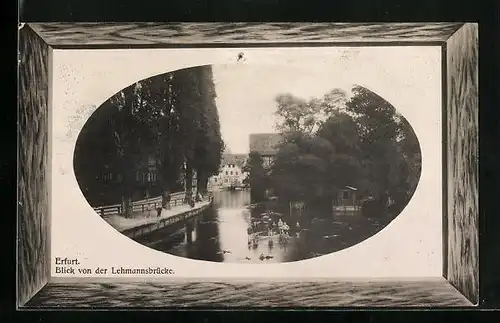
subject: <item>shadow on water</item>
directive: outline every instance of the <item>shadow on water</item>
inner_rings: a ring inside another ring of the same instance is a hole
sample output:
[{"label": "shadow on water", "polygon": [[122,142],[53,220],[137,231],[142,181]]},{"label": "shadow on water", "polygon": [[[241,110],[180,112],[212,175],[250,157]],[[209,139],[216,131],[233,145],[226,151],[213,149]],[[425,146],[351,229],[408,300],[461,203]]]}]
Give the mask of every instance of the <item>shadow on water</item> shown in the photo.
[{"label": "shadow on water", "polygon": [[221,253],[219,239],[219,229],[216,220],[217,216],[215,208],[210,208],[198,217],[191,219],[181,224],[168,228],[160,230],[150,235],[147,241],[140,241],[144,244],[148,245],[150,248],[178,256],[193,259],[217,262],[223,262],[223,257]]},{"label": "shadow on water", "polygon": [[243,191],[219,191],[213,192],[214,202],[214,206],[217,208],[245,208],[251,204],[250,192],[246,190]]},{"label": "shadow on water", "polygon": [[219,239],[219,230],[217,222],[217,214],[214,208],[210,208],[198,219],[195,231],[196,238],[193,244],[187,244],[186,247],[188,250],[187,257],[193,259],[204,260],[208,261],[221,262],[223,261],[223,256],[221,253],[221,249]]},{"label": "shadow on water", "polygon": [[[193,259],[217,262],[246,263],[277,263],[299,261],[335,252],[354,245],[374,235],[390,222],[389,217],[368,218],[358,214],[334,217],[331,213],[318,211],[305,211],[302,216],[290,215],[288,208],[272,203],[251,204],[249,191],[222,191],[214,193],[214,205],[202,214],[172,231],[156,234],[155,243],[148,244],[154,249],[178,256]],[[191,237],[186,233],[191,232]]]}]

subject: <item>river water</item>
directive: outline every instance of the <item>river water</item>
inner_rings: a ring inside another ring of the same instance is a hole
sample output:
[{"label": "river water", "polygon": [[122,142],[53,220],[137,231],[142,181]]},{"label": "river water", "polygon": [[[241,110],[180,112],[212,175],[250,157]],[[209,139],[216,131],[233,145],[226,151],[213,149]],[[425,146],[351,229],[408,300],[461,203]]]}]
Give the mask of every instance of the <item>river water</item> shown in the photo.
[{"label": "river water", "polygon": [[[358,243],[371,236],[388,224],[388,219],[370,219],[358,214],[351,215],[335,216],[328,214],[297,214],[290,216],[289,210],[279,210],[276,206],[260,204],[252,206],[249,191],[222,191],[214,193],[214,206],[192,221],[191,225],[192,229],[190,237],[186,234],[188,230],[183,228],[150,246],[154,249],[178,256],[194,259],[218,262],[247,263],[276,263],[297,261],[322,255],[341,250]],[[271,211],[280,211],[281,217],[277,214],[271,216],[267,219],[262,217],[262,213]],[[277,225],[280,219],[288,225],[288,230],[280,231]]]}]

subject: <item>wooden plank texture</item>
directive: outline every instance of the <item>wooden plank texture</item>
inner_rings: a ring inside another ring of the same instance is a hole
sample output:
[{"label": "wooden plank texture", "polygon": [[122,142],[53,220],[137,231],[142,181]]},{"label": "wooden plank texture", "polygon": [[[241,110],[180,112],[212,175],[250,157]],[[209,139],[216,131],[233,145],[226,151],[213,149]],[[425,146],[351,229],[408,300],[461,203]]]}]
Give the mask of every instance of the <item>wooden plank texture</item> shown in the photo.
[{"label": "wooden plank texture", "polygon": [[[263,24],[246,23],[184,24],[141,23],[125,24],[83,24],[45,23],[26,26],[20,31],[19,111],[18,229],[18,305],[30,308],[47,307],[51,308],[186,307],[364,307],[368,306],[391,307],[443,307],[470,306],[479,300],[478,243],[478,35],[476,24],[436,23],[428,24],[332,24],[328,23],[310,24],[283,23]],[[446,277],[453,287],[445,280],[396,282],[247,283],[198,282],[184,283],[133,282],[121,283],[106,283],[86,282],[46,284],[50,274],[48,166],[49,140],[49,45],[61,48],[65,46],[109,46],[138,45],[142,46],[182,44],[219,44],[320,42],[324,43],[375,42],[396,42],[400,41],[423,42],[446,42],[447,111],[448,185],[448,248]]]},{"label": "wooden plank texture", "polygon": [[448,152],[448,250],[447,261],[448,265],[446,278],[473,303],[477,305],[479,298],[479,250],[478,159],[479,155],[478,146],[478,31],[477,24],[466,24],[453,35],[447,42],[447,94],[448,134],[447,138]]},{"label": "wooden plank texture", "polygon": [[19,55],[19,94],[18,117],[18,248],[18,304],[22,305],[41,288],[47,283],[50,272],[49,251],[49,207],[47,166],[48,154],[48,96],[49,76],[48,71],[49,49],[42,39],[28,27],[24,26],[20,32]]},{"label": "wooden plank texture", "polygon": [[35,29],[48,44],[55,47],[78,45],[146,45],[235,43],[274,43],[301,42],[320,42],[324,43],[333,42],[345,43],[351,42],[429,41],[444,42],[463,24],[457,23],[381,23],[377,24],[359,23],[192,23],[131,23],[127,24],[109,23],[38,23],[29,25]]},{"label": "wooden plank texture", "polygon": [[444,279],[432,279],[425,281],[399,281],[391,282],[375,281],[303,282],[267,282],[250,283],[246,282],[139,282],[65,283],[51,283],[38,294],[27,304],[28,308],[173,308],[189,308],[196,307],[215,308],[282,307],[429,307],[468,307],[472,304]]}]

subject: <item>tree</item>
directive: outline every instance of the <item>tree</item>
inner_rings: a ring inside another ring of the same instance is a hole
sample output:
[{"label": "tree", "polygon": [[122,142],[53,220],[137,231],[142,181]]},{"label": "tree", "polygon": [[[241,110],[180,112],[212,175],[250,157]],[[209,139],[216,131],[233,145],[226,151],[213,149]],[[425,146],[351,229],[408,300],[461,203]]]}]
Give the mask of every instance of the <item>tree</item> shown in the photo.
[{"label": "tree", "polygon": [[118,92],[120,93],[111,99],[116,104],[117,112],[111,120],[111,128],[113,132],[115,145],[118,158],[117,168],[117,172],[121,179],[120,185],[122,190],[122,214],[126,217],[131,216],[132,208],[132,197],[134,190],[136,166],[141,160],[144,153],[148,149],[151,137],[149,131],[147,123],[137,117],[138,113],[143,107],[143,102],[141,94],[141,87],[140,83],[136,83]]},{"label": "tree", "polygon": [[[420,149],[418,145],[418,141],[411,127],[405,119],[397,113],[395,108],[388,102],[368,89],[356,85],[353,89],[354,96],[346,104],[347,108],[353,115],[358,127],[360,148],[363,153],[362,159],[365,170],[366,178],[365,184],[369,186],[371,192],[377,199],[383,208],[387,205],[391,196],[393,200],[396,195],[400,201],[402,198],[400,192],[410,190],[409,186],[405,184],[405,179],[412,178],[412,185],[415,186],[415,176],[420,173],[419,164]],[[409,161],[414,164],[410,175]],[[405,204],[408,196],[404,196]]]},{"label": "tree", "polygon": [[221,159],[225,146],[221,136],[219,118],[215,99],[216,95],[211,66],[203,66],[196,69],[199,74],[200,113],[201,123],[202,127],[198,128],[196,142],[194,165],[197,173],[197,191],[203,194],[206,193],[208,181],[209,177],[218,173],[220,166]]},{"label": "tree", "polygon": [[276,191],[277,195],[285,201],[310,201],[319,198],[323,198],[328,195],[328,184],[325,182],[328,169],[329,157],[334,152],[329,142],[319,137],[314,137],[304,136],[301,138],[296,137],[293,142],[288,142],[281,147],[273,164],[271,173],[273,185]]},{"label": "tree", "polygon": [[345,114],[336,113],[323,123],[317,133],[313,136],[298,132],[289,134],[285,136],[284,144],[280,147],[276,160],[272,168],[273,185],[281,198],[286,201],[294,201],[301,200],[309,203],[321,201],[325,203],[331,200],[340,187],[357,183],[361,174],[361,166],[358,159],[359,155],[358,140],[356,126],[351,117]]},{"label": "tree", "polygon": [[315,99],[308,101],[294,96],[290,94],[281,94],[276,97],[277,108],[276,115],[282,119],[281,123],[277,125],[277,129],[285,133],[290,132],[300,132],[312,134],[317,128],[320,121],[321,109],[322,108],[321,101]]},{"label": "tree", "polygon": [[398,209],[410,199],[408,193],[414,191],[420,171],[420,150],[416,136],[407,121],[397,113],[394,107],[376,94],[361,86],[355,86],[352,91],[353,95],[349,98],[344,91],[337,89],[331,91],[321,98],[307,101],[288,94],[277,95],[277,113],[282,119],[278,128],[284,132],[284,141],[280,147],[271,173],[272,183],[279,197],[286,201],[301,200],[311,204],[328,203],[342,186],[353,185],[359,187],[362,194],[374,195],[380,208],[379,213],[391,200]]},{"label": "tree", "polygon": [[243,171],[248,173],[248,182],[251,188],[251,197],[252,203],[259,202],[263,201],[265,199],[267,182],[266,175],[266,171],[263,165],[263,161],[261,155],[257,152],[251,151],[247,161],[243,168]]},{"label": "tree", "polygon": [[347,186],[362,186],[362,179],[367,175],[363,168],[362,151],[360,145],[360,138],[357,125],[352,116],[344,112],[338,111],[333,111],[329,118],[322,125],[318,131],[317,136],[329,142],[332,148],[332,152],[329,157],[329,162],[326,177],[331,188],[329,192],[332,196],[336,194],[340,188]]},{"label": "tree", "polygon": [[277,95],[275,99],[277,106],[276,115],[281,118],[281,122],[277,125],[277,129],[285,133],[290,132],[298,132],[314,134],[329,117],[334,113],[345,110],[345,105],[347,101],[347,94],[344,90],[338,89],[333,89],[321,98],[313,98],[308,101],[294,96],[288,93]]},{"label": "tree", "polygon": [[178,139],[182,144],[183,163],[185,168],[186,200],[190,200],[192,193],[192,185],[193,171],[197,172],[197,191],[205,192],[209,176],[218,172],[221,156],[224,148],[224,144],[221,137],[219,119],[215,99],[215,89],[213,81],[211,66],[203,66],[195,68],[182,70],[176,72],[173,82],[174,107],[179,117],[179,126]]},{"label": "tree", "polygon": [[355,178],[356,171],[359,167],[356,158],[359,154],[357,128],[351,116],[345,112],[346,93],[338,88],[326,93],[323,98],[313,98],[308,101],[286,94],[278,95],[276,99],[277,105],[277,114],[282,120],[278,127],[284,134],[284,138],[272,170],[273,184],[281,198],[287,200],[304,200],[311,201],[320,199],[329,200],[342,184],[351,186]]},{"label": "tree", "polygon": [[397,168],[393,168],[399,170],[399,180],[397,183],[397,187],[393,193],[395,205],[394,210],[395,213],[400,212],[407,202],[412,196],[417,186],[421,172],[421,155],[419,143],[415,133],[406,119],[402,118],[398,121],[399,129],[399,135],[397,143],[397,148],[401,158],[399,160],[400,162]]},{"label": "tree", "polygon": [[334,89],[324,95],[321,101],[322,108],[323,112],[328,119],[332,113],[341,112],[346,112],[346,104],[348,101],[348,96],[345,90],[339,89]]},{"label": "tree", "polygon": [[183,189],[179,185],[179,179],[182,165],[184,161],[182,137],[180,133],[180,117],[179,112],[175,105],[174,88],[174,80],[176,72],[156,76],[142,81],[144,85],[144,94],[147,103],[144,110],[144,117],[149,121],[150,129],[154,137],[151,150],[158,161],[158,165],[157,170],[162,187],[162,191],[166,190],[173,191]]},{"label": "tree", "polygon": [[179,184],[182,176],[186,176],[187,198],[190,198],[193,169],[200,173],[198,187],[201,192],[205,188],[208,177],[218,170],[224,145],[221,136],[211,68],[207,66],[181,70],[152,77],[135,83],[119,92],[104,103],[95,114],[100,116],[89,120],[79,138],[75,152],[82,156],[94,156],[96,147],[100,149],[99,164],[103,166],[91,171],[86,169],[87,162],[75,162],[81,175],[76,176],[87,186],[94,181],[102,186],[102,181],[96,180],[103,171],[109,171],[121,178],[121,182],[116,185],[120,192],[125,216],[130,216],[131,197],[137,189],[135,178],[136,169],[146,157],[154,157],[157,162],[157,170],[163,189],[174,190],[180,189]]},{"label": "tree", "polygon": [[112,105],[108,102],[106,102],[90,116],[79,135],[76,144],[73,158],[75,174],[81,190],[88,201],[92,206],[111,204],[115,204],[121,197],[121,193],[113,182],[104,181],[108,173],[117,173],[117,155],[114,134],[110,126],[110,121],[116,112],[116,107]]}]

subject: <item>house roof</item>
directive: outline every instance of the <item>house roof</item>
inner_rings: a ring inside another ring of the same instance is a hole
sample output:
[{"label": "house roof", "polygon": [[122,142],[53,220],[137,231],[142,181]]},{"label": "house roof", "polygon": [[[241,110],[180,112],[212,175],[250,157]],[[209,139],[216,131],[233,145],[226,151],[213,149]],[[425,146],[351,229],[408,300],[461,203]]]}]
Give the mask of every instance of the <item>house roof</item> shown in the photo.
[{"label": "house roof", "polygon": [[259,153],[259,154],[264,156],[277,155],[277,146],[281,143],[282,139],[282,135],[278,133],[262,133],[258,134],[250,134],[249,139],[249,145],[250,151],[254,151]]},{"label": "house roof", "polygon": [[227,165],[230,164],[234,164],[241,168],[243,167],[246,159],[247,159],[248,155],[244,154],[223,154],[222,159],[221,166]]},{"label": "house roof", "polygon": [[351,186],[345,186],[345,188],[346,188],[353,191],[357,191],[358,189]]}]

